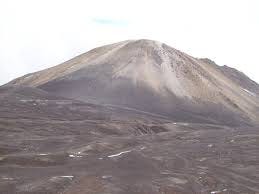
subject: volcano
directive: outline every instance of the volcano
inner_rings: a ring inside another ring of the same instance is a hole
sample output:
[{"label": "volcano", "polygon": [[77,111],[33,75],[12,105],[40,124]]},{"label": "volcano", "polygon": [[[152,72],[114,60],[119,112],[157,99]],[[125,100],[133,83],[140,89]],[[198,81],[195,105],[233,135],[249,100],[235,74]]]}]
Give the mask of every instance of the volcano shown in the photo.
[{"label": "volcano", "polygon": [[143,111],[159,114],[180,122],[193,122],[218,123],[230,125],[250,125],[258,122],[259,114],[258,102],[259,86],[243,74],[226,66],[219,66],[209,59],[198,59],[188,55],[165,44],[156,41],[148,40],[129,40],[97,48],[57,66],[38,72],[26,75],[11,82],[10,84],[36,87],[55,94],[61,96],[88,102],[92,102],[136,109]]},{"label": "volcano", "polygon": [[153,194],[204,194],[211,193],[234,194],[241,193],[254,194],[259,193],[259,97],[259,86],[240,71],[226,66],[219,66],[209,59],[192,57],[163,43],[150,40],[129,40],[94,49],[57,66],[18,78],[5,85],[0,87],[0,193],[7,194]]}]

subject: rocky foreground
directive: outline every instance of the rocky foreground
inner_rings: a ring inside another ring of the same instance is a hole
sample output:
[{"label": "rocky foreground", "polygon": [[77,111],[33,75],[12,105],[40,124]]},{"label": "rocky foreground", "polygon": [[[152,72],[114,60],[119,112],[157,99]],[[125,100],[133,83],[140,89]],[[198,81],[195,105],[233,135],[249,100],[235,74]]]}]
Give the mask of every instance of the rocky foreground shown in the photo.
[{"label": "rocky foreground", "polygon": [[125,194],[157,194],[224,193],[229,194],[235,193],[252,194],[259,193],[259,133],[258,126],[234,127],[204,123],[177,122],[162,116],[132,109],[98,105],[57,97],[38,89],[27,87],[0,87],[0,193],[7,194],[17,193],[22,194],[28,193],[39,194]]}]

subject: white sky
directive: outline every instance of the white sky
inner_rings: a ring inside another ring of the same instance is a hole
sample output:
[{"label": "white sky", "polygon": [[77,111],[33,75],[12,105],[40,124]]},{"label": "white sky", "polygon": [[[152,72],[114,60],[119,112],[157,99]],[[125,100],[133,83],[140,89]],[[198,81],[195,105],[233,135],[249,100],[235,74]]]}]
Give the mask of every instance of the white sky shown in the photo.
[{"label": "white sky", "polygon": [[98,46],[128,39],[139,39],[144,38],[156,40],[166,43],[175,48],[185,52],[195,57],[208,57],[220,65],[226,65],[237,68],[259,83],[259,0],[253,0],[90,0],[0,0],[0,85],[22,75],[56,65],[88,50]]}]

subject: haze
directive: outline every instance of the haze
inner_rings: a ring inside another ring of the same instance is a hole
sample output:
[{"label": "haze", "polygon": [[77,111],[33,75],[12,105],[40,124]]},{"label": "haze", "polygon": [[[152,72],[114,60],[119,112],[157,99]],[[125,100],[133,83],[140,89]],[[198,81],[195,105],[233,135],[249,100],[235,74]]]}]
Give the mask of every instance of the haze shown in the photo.
[{"label": "haze", "polygon": [[72,0],[68,1],[62,0],[46,0],[42,1],[32,0],[9,0],[0,2],[0,85],[22,75],[56,65],[88,50],[98,46],[124,40],[145,38],[161,41],[196,57],[206,57],[214,60],[217,64],[230,66],[242,71],[254,80],[259,82],[257,74],[258,70],[259,30],[259,14],[258,10],[259,2],[255,0],[230,0],[226,1],[222,0],[213,1],[203,0],[180,0],[176,1],[170,0],[149,1],[145,0],[140,1],[134,0],[121,1],[117,0],[103,1]]}]

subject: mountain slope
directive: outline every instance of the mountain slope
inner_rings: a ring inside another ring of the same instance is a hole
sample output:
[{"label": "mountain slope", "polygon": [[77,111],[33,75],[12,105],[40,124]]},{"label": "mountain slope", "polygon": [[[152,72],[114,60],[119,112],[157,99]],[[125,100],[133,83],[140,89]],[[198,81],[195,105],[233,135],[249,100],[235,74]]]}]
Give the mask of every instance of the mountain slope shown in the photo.
[{"label": "mountain slope", "polygon": [[[235,70],[227,71],[208,60],[194,58],[160,43],[146,40],[127,41],[98,48],[55,67],[18,78],[5,86],[0,86],[0,193],[17,194],[47,193],[52,194],[62,193],[67,194],[98,194],[102,193],[123,194],[160,194],[221,193],[259,193],[259,178],[258,174],[259,164],[259,135],[258,126],[244,126],[244,124],[256,124],[257,118],[258,97],[256,92],[257,86]],[[243,125],[233,127],[225,125]],[[92,100],[96,103],[86,103]]]},{"label": "mountain slope", "polygon": [[258,108],[259,104],[257,94],[251,95],[246,88],[234,79],[217,65],[201,59],[197,59],[159,42],[148,40],[134,40],[132,41],[126,41],[97,48],[90,51],[60,65],[16,79],[10,84],[38,87],[49,92],[66,97],[86,101],[92,100],[98,103],[110,104],[127,107],[134,108],[167,116],[178,121],[219,123],[233,125],[257,123],[259,117]]},{"label": "mountain slope", "polygon": [[[211,64],[217,67],[224,75],[243,88],[243,90],[255,96],[256,94],[258,97],[259,93],[259,86],[256,82],[252,80],[242,72],[239,71],[233,68],[226,66],[227,65],[221,66],[217,66],[215,62],[210,60],[211,59],[204,58],[203,59],[199,59],[207,63]],[[253,93],[255,94],[252,94]]]}]

